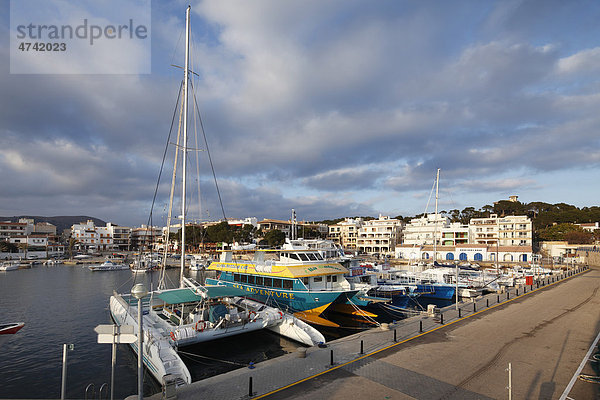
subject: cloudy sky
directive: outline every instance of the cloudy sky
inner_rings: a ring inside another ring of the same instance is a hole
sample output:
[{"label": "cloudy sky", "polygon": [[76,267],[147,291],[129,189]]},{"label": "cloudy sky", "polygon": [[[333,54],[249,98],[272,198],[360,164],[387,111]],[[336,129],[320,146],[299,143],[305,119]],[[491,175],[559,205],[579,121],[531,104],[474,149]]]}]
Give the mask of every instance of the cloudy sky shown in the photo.
[{"label": "cloudy sky", "polygon": [[[440,209],[479,207],[516,194],[521,201],[565,202],[579,206],[598,205],[600,150],[600,3],[595,1],[338,1],[220,1],[192,1],[192,51],[195,91],[227,217],[288,218],[293,207],[300,219],[314,220],[359,215],[414,215],[425,211],[437,169],[441,168]],[[0,45],[0,215],[90,215],[125,226],[146,223],[183,73],[170,64],[183,64],[184,1],[151,2],[151,74],[10,74],[9,1],[1,0]],[[215,219],[221,217],[206,151],[191,152],[188,174],[192,193],[200,181],[202,209],[189,212],[195,217]],[[174,149],[171,145],[154,214],[155,222],[164,221]],[[190,115],[190,147],[205,150],[201,135],[195,144],[196,121]],[[200,179],[196,175],[195,154],[200,158]]]}]

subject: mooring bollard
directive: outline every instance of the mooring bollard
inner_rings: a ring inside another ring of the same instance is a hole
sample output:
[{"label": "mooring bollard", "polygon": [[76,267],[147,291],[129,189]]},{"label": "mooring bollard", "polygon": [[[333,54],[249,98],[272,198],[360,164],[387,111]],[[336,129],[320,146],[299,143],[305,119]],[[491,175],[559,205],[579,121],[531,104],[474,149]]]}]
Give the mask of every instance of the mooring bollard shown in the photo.
[{"label": "mooring bollard", "polygon": [[421,319],[419,322],[420,327],[419,330],[420,333],[424,332],[423,331],[423,324]]},{"label": "mooring bollard", "polygon": [[500,303],[500,297],[501,296],[497,295],[497,303]]},{"label": "mooring bollard", "polygon": [[363,340],[361,340],[360,343],[360,354],[364,354],[363,347]]},{"label": "mooring bollard", "polygon": [[440,322],[443,326],[444,322],[444,317],[442,312],[440,315]]},{"label": "mooring bollard", "polygon": [[509,290],[508,289],[506,293],[507,293],[507,301],[510,297],[509,298],[510,294]]},{"label": "mooring bollard", "polygon": [[475,314],[476,310],[476,304],[477,303],[473,302],[473,311]]},{"label": "mooring bollard", "polygon": [[458,308],[458,317],[461,318],[461,308]]},{"label": "mooring bollard", "polygon": [[520,295],[519,294],[519,290],[517,287],[516,292],[516,296]]},{"label": "mooring bollard", "polygon": [[333,350],[332,348],[330,351],[330,365],[332,366],[334,365]]},{"label": "mooring bollard", "polygon": [[489,307],[489,299],[486,298],[486,307]]},{"label": "mooring bollard", "polygon": [[395,328],[394,330],[394,342],[398,341],[397,340],[397,332]]},{"label": "mooring bollard", "polygon": [[251,377],[249,377],[249,389],[248,396],[251,397],[253,396],[253,378]]}]

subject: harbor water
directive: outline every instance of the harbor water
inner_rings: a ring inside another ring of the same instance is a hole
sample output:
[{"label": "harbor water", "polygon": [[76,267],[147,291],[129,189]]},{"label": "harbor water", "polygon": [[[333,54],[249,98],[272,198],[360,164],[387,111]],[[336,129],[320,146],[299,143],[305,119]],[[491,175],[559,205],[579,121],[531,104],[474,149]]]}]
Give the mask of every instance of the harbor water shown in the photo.
[{"label": "harbor water", "polygon": [[[96,394],[103,383],[110,383],[111,371],[111,344],[97,344],[97,335],[93,329],[98,325],[112,323],[108,307],[109,298],[114,290],[123,293],[129,292],[135,279],[149,287],[157,287],[158,273],[134,274],[128,270],[99,272],[92,272],[84,265],[61,265],[49,267],[38,265],[31,268],[0,273],[0,319],[1,323],[25,321],[25,327],[3,344],[0,350],[0,398],[61,398],[62,354],[63,344],[74,344],[73,350],[68,351],[66,398],[84,398],[86,387],[93,383]],[[198,380],[297,350],[298,344],[267,331],[258,331],[212,342],[183,348],[181,354],[192,375],[193,380]],[[126,345],[117,345],[117,365],[115,371],[115,398],[122,398],[137,393],[136,354]],[[150,375],[145,373],[144,395],[156,394],[161,389]],[[179,269],[167,270],[167,274],[172,282],[178,282]],[[193,271],[191,277],[199,279]]]}]

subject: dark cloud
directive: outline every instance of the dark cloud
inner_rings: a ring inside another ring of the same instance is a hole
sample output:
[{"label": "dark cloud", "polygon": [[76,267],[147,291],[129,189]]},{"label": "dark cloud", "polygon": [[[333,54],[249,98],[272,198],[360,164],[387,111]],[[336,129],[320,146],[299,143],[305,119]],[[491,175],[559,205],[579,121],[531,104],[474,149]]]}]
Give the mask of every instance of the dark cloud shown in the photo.
[{"label": "dark cloud", "polygon": [[[529,191],[548,186],[555,171],[580,171],[591,176],[600,163],[598,106],[600,89],[597,77],[599,25],[590,23],[599,11],[574,2],[455,2],[433,6],[427,3],[342,1],[289,3],[265,1],[247,7],[244,3],[208,1],[195,6],[193,15],[195,92],[228,216],[286,217],[293,207],[308,220],[347,215],[374,215],[395,210],[421,212],[420,193],[429,192],[437,167],[442,169],[443,187],[463,187],[465,194],[455,194],[458,205],[472,201],[512,191]],[[0,42],[0,168],[12,177],[0,194],[4,213],[65,214],[70,210],[132,225],[146,222],[181,79],[179,70],[169,67],[181,57],[181,28],[184,4],[153,4],[153,75],[144,76],[93,76],[9,75],[8,39]],[[172,157],[171,145],[155,215],[164,215]],[[205,150],[199,120],[190,118],[190,146]],[[199,152],[202,183],[213,179],[206,151]],[[211,217],[221,217],[215,194],[206,193],[206,203]],[[5,10],[1,20],[8,25],[8,14]]]}]

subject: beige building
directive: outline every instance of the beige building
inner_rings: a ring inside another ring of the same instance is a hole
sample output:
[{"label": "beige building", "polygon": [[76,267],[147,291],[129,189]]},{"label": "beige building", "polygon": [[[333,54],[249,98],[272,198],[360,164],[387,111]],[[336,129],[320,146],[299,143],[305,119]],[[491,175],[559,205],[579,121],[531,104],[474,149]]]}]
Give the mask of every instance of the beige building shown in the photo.
[{"label": "beige building", "polygon": [[471,243],[478,244],[505,246],[532,246],[533,228],[532,221],[526,216],[512,216],[498,217],[495,213],[486,218],[472,218],[469,224]]},{"label": "beige building", "polygon": [[366,221],[359,230],[357,242],[357,249],[362,252],[371,254],[375,253],[393,256],[396,244],[400,242],[403,222],[399,220],[380,215],[378,219]]},{"label": "beige building", "polygon": [[345,220],[333,225],[329,226],[329,231],[327,237],[330,240],[348,250],[357,250],[357,244],[359,229],[363,226],[364,222],[363,218],[346,218]]}]

